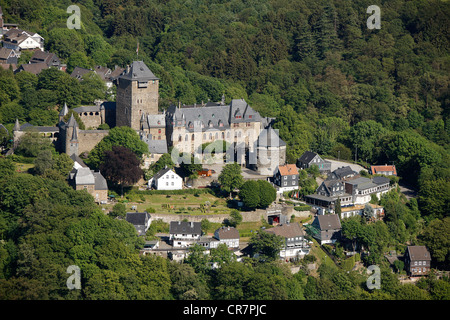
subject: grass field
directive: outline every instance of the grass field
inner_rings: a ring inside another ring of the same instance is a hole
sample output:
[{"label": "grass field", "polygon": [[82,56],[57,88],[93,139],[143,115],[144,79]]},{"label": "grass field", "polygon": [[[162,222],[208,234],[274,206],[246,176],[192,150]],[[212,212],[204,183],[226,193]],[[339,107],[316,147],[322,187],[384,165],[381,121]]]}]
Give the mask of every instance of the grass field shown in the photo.
[{"label": "grass field", "polygon": [[[171,195],[169,196],[160,194],[144,195],[133,195],[128,202],[125,203],[129,211],[132,206],[136,206],[138,211],[151,211],[150,208],[154,210],[155,212],[165,214],[188,214],[192,215],[213,214],[228,214],[232,211],[227,205],[226,199],[220,198],[208,193],[196,195],[191,194],[177,195]],[[112,209],[113,204],[102,205],[107,210]],[[122,201],[119,197],[118,201]],[[125,196],[123,200],[126,200]]]}]

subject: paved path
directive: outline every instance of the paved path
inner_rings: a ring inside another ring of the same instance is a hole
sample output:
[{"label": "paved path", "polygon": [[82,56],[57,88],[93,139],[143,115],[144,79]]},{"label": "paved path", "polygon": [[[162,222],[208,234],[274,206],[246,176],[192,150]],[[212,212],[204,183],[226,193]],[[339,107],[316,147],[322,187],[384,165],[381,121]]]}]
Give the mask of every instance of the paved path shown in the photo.
[{"label": "paved path", "polygon": [[360,165],[346,162],[328,159],[323,159],[330,162],[331,164],[331,171],[333,171],[339,168],[340,167],[346,166],[350,166],[352,170],[353,170],[359,173],[362,170],[368,171],[366,169],[361,166]]}]

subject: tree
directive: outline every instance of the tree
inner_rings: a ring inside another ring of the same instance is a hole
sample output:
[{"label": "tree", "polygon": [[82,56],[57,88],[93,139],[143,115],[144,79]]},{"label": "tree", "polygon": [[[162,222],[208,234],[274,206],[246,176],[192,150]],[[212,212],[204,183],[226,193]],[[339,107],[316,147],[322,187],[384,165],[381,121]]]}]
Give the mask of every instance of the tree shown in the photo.
[{"label": "tree", "polygon": [[112,217],[116,217],[125,218],[126,216],[126,205],[122,203],[118,203],[114,205],[112,211],[108,214]]},{"label": "tree", "polygon": [[121,187],[121,193],[123,197],[123,186],[131,185],[139,181],[143,174],[143,172],[140,166],[140,161],[132,151],[125,147],[119,146],[113,146],[111,151],[105,151],[104,161],[100,167],[102,173],[106,179]]},{"label": "tree", "polygon": [[228,225],[233,226],[231,227],[236,227],[241,223],[243,218],[239,211],[235,209],[234,208],[230,214],[230,218],[232,218],[228,221]]},{"label": "tree", "polygon": [[267,232],[261,229],[257,234],[252,236],[250,240],[250,244],[252,245],[254,253],[258,253],[260,256],[259,260],[264,261],[273,261],[279,258],[279,254],[281,249],[284,244],[284,239],[277,235]]},{"label": "tree", "polygon": [[439,265],[449,265],[450,261],[450,242],[449,238],[450,230],[450,217],[447,217],[441,220],[439,219],[435,219],[429,223],[429,225],[424,229],[423,234],[419,237],[422,242],[430,251],[432,259],[436,261]]},{"label": "tree", "polygon": [[52,154],[50,150],[49,149],[45,149],[41,151],[40,151],[36,158],[34,162],[35,165],[34,170],[38,175],[42,175],[48,169],[52,168],[54,162],[52,158]]},{"label": "tree", "polygon": [[230,200],[233,191],[240,188],[243,184],[243,178],[241,174],[241,166],[237,163],[233,162],[225,165],[222,170],[218,178],[220,184],[222,189],[229,194]]},{"label": "tree", "polygon": [[253,209],[259,206],[260,201],[260,197],[259,186],[258,182],[254,180],[249,180],[244,183],[240,189],[239,194],[240,199],[242,200],[245,206],[251,209]]},{"label": "tree", "polygon": [[104,161],[105,151],[111,151],[113,146],[120,146],[125,147],[133,152],[138,159],[140,159],[144,153],[148,153],[148,145],[144,141],[140,140],[139,136],[136,131],[129,127],[124,126],[122,127],[116,127],[110,130],[108,135],[99,142],[89,153],[88,159],[85,161],[87,165],[94,169],[98,169]]}]

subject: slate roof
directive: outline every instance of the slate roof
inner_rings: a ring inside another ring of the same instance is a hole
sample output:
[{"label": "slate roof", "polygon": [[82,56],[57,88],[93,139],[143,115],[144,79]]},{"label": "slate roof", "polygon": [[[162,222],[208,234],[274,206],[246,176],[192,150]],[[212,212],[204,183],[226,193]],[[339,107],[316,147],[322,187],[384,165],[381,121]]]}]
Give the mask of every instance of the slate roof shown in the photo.
[{"label": "slate roof", "polygon": [[350,184],[356,187],[361,190],[372,188],[377,186],[371,179],[363,177],[359,177],[354,179],[346,181],[346,183]]},{"label": "slate roof", "polygon": [[[172,171],[173,172],[171,168],[165,168],[163,169],[162,169],[156,173],[153,177],[154,180],[157,180],[165,174],[170,171]],[[174,174],[176,174],[175,171]]]},{"label": "slate roof", "polygon": [[148,218],[151,216],[146,212],[129,212],[127,213],[126,214],[126,221],[134,225],[145,225],[148,220]]},{"label": "slate roof", "polygon": [[148,115],[147,118],[147,122],[149,127],[152,128],[165,128],[166,123],[165,118],[165,114],[160,114],[156,115]]},{"label": "slate roof", "polygon": [[143,61],[133,61],[128,70],[117,78],[121,79],[141,81],[158,80],[159,80],[153,73],[146,65]]},{"label": "slate roof", "polygon": [[14,50],[12,49],[10,49],[2,47],[0,49],[0,59],[5,60],[7,60],[9,58],[11,54],[14,54]]},{"label": "slate roof", "polygon": [[431,256],[429,252],[425,246],[408,246],[407,249],[409,253],[410,260],[431,260]]},{"label": "slate roof", "polygon": [[49,66],[53,65],[53,62],[59,62],[59,59],[55,53],[45,52],[40,50],[36,50],[31,58],[29,62],[31,64],[36,63],[40,63],[44,62],[45,63]]},{"label": "slate roof", "polygon": [[291,238],[295,237],[304,236],[305,234],[304,232],[298,223],[291,223],[293,224],[289,224],[279,225],[269,229],[267,229],[264,231],[286,238]]},{"label": "slate roof", "polygon": [[20,66],[16,71],[16,72],[25,71],[38,75],[42,70],[47,69],[49,68],[47,64],[43,62],[39,62],[41,63],[24,64],[20,65]]},{"label": "slate roof", "polygon": [[390,179],[386,177],[378,176],[377,177],[373,177],[372,179],[373,183],[377,184],[378,185],[390,183]]},{"label": "slate roof", "polygon": [[176,221],[175,221],[171,221],[170,223],[169,232],[171,234],[197,234],[201,235],[201,223],[199,222]]},{"label": "slate roof", "polygon": [[353,170],[352,170],[350,166],[343,166],[333,171],[332,174],[333,175],[338,179],[343,179],[351,175],[354,175],[359,173]]},{"label": "slate roof", "polygon": [[[261,117],[258,112],[250,107],[244,99],[233,99],[229,105],[222,105],[221,103],[209,102],[205,105],[193,105],[178,107],[172,104],[167,111],[169,116],[174,123],[174,126],[183,126],[189,131],[199,130],[201,128],[202,131],[211,130],[224,130],[230,127],[230,123],[251,122],[257,122],[261,121]],[[241,118],[236,118],[237,114]]]},{"label": "slate roof", "polygon": [[232,227],[227,227],[223,226],[215,231],[215,235],[218,235],[218,239],[239,239],[239,232],[236,228]]},{"label": "slate roof", "polygon": [[148,151],[152,154],[161,154],[168,153],[168,150],[166,140],[159,140],[145,139],[147,140],[143,140],[147,143],[148,147]]},{"label": "slate roof", "polygon": [[341,229],[341,225],[340,223],[339,216],[336,214],[332,214],[328,215],[320,215],[316,216],[317,219],[319,224],[320,230],[340,229]]},{"label": "slate roof", "polygon": [[73,71],[70,75],[70,76],[79,80],[82,80],[82,77],[86,74],[90,72],[93,72],[93,70],[80,67],[76,66]]},{"label": "slate roof", "polygon": [[75,185],[93,185],[95,186],[95,190],[108,190],[106,179],[102,176],[100,172],[96,172],[87,167],[80,167],[82,168],[74,169],[75,173],[74,177],[75,181]]},{"label": "slate roof", "polygon": [[317,153],[309,151],[305,151],[302,155],[298,160],[304,163],[310,163],[311,160],[316,156],[317,156]]}]

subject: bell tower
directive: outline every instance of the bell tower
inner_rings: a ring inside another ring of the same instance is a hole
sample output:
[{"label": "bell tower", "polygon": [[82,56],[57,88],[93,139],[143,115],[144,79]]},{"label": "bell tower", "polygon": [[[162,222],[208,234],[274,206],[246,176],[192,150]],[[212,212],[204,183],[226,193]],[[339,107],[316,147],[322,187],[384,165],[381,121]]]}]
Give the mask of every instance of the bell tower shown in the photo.
[{"label": "bell tower", "polygon": [[118,78],[116,101],[116,126],[128,126],[136,130],[141,130],[140,122],[143,115],[158,115],[159,85],[159,80],[145,64],[143,61],[134,61],[131,66],[127,66],[126,72]]}]

